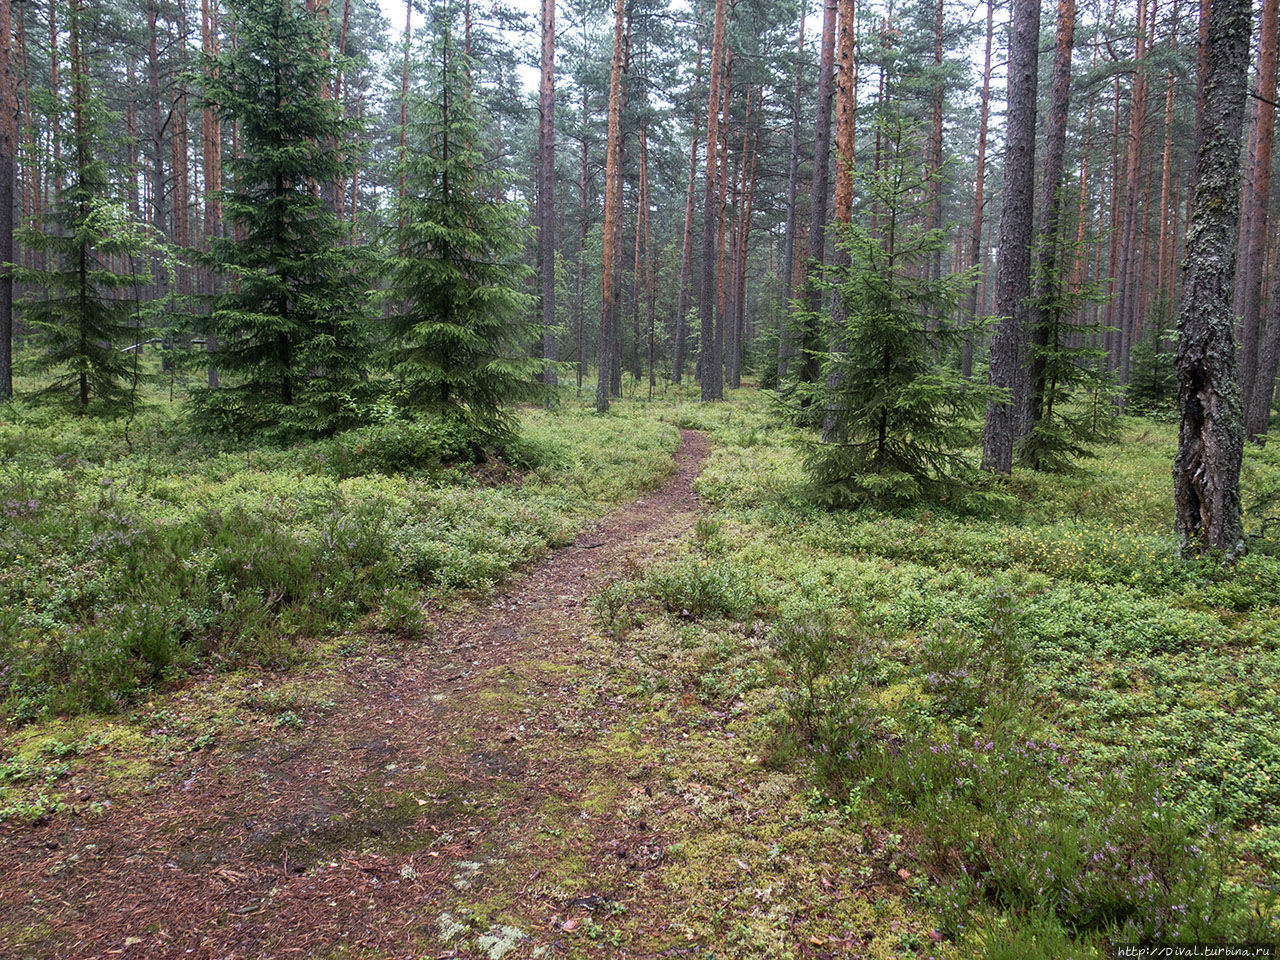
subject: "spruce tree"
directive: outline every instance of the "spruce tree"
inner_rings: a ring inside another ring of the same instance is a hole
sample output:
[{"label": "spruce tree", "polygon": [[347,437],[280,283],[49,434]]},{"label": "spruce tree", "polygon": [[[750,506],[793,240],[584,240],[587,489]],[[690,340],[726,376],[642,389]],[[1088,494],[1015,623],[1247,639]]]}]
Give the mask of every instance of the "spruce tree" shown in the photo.
[{"label": "spruce tree", "polygon": [[[1028,405],[1031,415],[1029,431],[1018,446],[1018,461],[1036,470],[1066,470],[1077,460],[1093,456],[1092,446],[1110,439],[1112,419],[1097,417],[1098,404],[1118,400],[1117,389],[1105,369],[1106,352],[1085,340],[1072,338],[1072,321],[1087,305],[1105,302],[1108,297],[1096,282],[1071,288],[1065,263],[1082,254],[1073,244],[1059,243],[1057,235],[1039,238],[1041,243],[1052,243],[1059,249],[1043,257],[1038,249],[1034,256],[1037,275],[1035,286],[1039,293],[1032,307],[1037,320],[1034,340],[1027,348],[1036,373]],[[1090,397],[1091,403],[1078,402]]]},{"label": "spruce tree", "polygon": [[232,51],[210,59],[205,97],[225,125],[238,124],[241,154],[228,161],[229,185],[222,195],[226,237],[214,240],[207,262],[227,279],[227,291],[216,299],[210,320],[218,341],[217,363],[222,386],[200,390],[194,397],[201,419],[218,429],[246,435],[254,432],[277,437],[329,434],[359,422],[366,385],[364,363],[367,331],[366,287],[359,271],[365,259],[349,246],[349,234],[324,198],[321,187],[346,178],[351,162],[348,142],[358,126],[325,91],[337,74],[341,59],[330,56],[329,26],[297,0],[231,1],[238,39]]},{"label": "spruce tree", "polygon": [[466,93],[466,58],[454,43],[456,12],[446,3],[435,10],[436,28],[409,104],[406,141],[409,147],[403,160],[403,192],[394,209],[394,250],[388,258],[389,304],[388,359],[397,400],[405,409],[462,422],[478,444],[502,441],[510,436],[511,422],[504,409],[516,400],[532,398],[538,388],[533,378],[543,364],[523,354],[523,346],[538,332],[530,320],[533,300],[518,289],[528,284],[532,273],[522,260],[528,211],[519,204],[502,200],[506,185],[478,152],[479,126],[472,97]]},{"label": "spruce tree", "polygon": [[817,498],[835,507],[862,503],[899,504],[925,496],[948,496],[973,472],[965,450],[978,439],[975,420],[995,391],[964,382],[956,372],[936,359],[959,351],[966,333],[936,321],[953,313],[973,279],[971,272],[934,277],[923,267],[950,244],[945,231],[923,227],[922,207],[929,202],[928,180],[937,173],[920,173],[913,126],[894,114],[878,121],[885,154],[881,166],[870,175],[854,173],[865,204],[878,210],[875,232],[855,221],[841,226],[835,239],[849,261],[826,269],[821,284],[840,301],[843,325],[832,332],[833,350],[821,355],[823,374],[815,383],[798,387],[796,402],[824,412],[823,441],[807,443],[805,465]]},{"label": "spruce tree", "polygon": [[139,231],[122,227],[123,206],[118,203],[102,157],[106,141],[105,111],[90,87],[82,38],[82,7],[73,1],[68,10],[69,65],[71,76],[69,101],[56,102],[54,110],[71,113],[58,173],[63,183],[41,225],[29,224],[20,233],[20,243],[39,254],[37,267],[14,267],[14,278],[32,292],[20,305],[23,319],[33,333],[38,352],[30,368],[53,377],[41,393],[67,398],[79,412],[119,410],[129,402],[135,365],[125,347],[140,332],[141,290],[151,275],[139,273]]}]

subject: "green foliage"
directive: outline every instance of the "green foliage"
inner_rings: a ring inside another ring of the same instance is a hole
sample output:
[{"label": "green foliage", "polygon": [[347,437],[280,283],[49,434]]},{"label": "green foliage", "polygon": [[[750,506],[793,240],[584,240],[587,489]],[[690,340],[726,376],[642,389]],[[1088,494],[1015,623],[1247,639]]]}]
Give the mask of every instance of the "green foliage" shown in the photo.
[{"label": "green foliage", "polygon": [[729,563],[713,562],[709,558],[690,555],[652,567],[643,578],[643,590],[659,601],[666,611],[694,619],[716,616],[738,619],[746,617],[754,607],[755,599],[746,571]]},{"label": "green foliage", "polygon": [[444,463],[466,442],[435,424],[391,422],[296,446],[225,450],[187,433],[154,407],[138,417],[131,453],[120,422],[79,419],[13,404],[0,415],[0,715],[20,723],[58,712],[114,709],[205,664],[287,666],[306,656],[312,641],[349,628],[369,613],[372,628],[400,637],[420,637],[428,627],[421,605],[460,589],[486,590],[552,545],[564,544],[604,507],[662,481],[669,473],[675,430],[621,414],[601,421],[580,412],[523,414],[530,464],[519,485],[492,486]]},{"label": "green foliage", "polygon": [[836,237],[849,263],[829,268],[819,286],[834,297],[833,348],[823,355],[823,373],[813,384],[798,383],[794,399],[822,424],[822,442],[805,445],[805,465],[817,500],[831,506],[911,502],[926,496],[947,497],[974,474],[966,453],[975,436],[974,419],[993,394],[988,388],[965,382],[937,359],[960,348],[964,334],[937,320],[952,313],[974,277],[967,273],[931,279],[923,267],[949,244],[943,231],[922,229],[915,214],[929,181],[911,172],[916,165],[912,127],[899,117],[880,121],[888,159],[873,175],[856,174],[868,204],[878,209],[879,225],[875,232],[852,223]]},{"label": "green foliage", "polygon": [[1130,361],[1131,365],[1129,382],[1126,391],[1126,398],[1137,413],[1172,415],[1176,406],[1177,395],[1176,358],[1164,304],[1158,302],[1153,308],[1143,335],[1133,344]]},{"label": "green foliage", "polygon": [[[237,42],[230,51],[210,60],[205,97],[223,124],[238,124],[241,151],[226,164],[231,181],[222,198],[227,237],[215,240],[206,262],[227,279],[227,289],[215,302],[209,323],[219,342],[216,364],[224,381],[221,387],[198,390],[193,397],[200,423],[219,432],[261,438],[329,435],[360,422],[369,385],[364,380],[367,330],[364,258],[349,247],[347,233],[323,195],[347,174],[351,161],[337,144],[354,129],[340,102],[324,95],[343,63],[324,54],[330,46],[327,23],[309,12],[301,0],[233,1],[231,14],[237,27]],[[192,362],[209,363],[203,354]]]},{"label": "green foliage", "polygon": [[[1070,473],[1015,473],[1008,506],[996,515],[965,516],[935,507],[830,513],[796,495],[805,482],[791,427],[773,427],[762,409],[738,408],[703,422],[718,440],[697,489],[717,510],[702,530],[715,562],[750,582],[755,601],[740,623],[670,621],[681,641],[695,629],[707,663],[687,656],[676,662],[709,674],[716,664],[752,663],[733,690],[749,704],[739,736],[772,722],[772,733],[757,732],[773,765],[798,763],[830,798],[826,810],[855,824],[886,821],[914,839],[931,881],[923,895],[959,955],[1101,957],[1107,940],[1275,938],[1275,898],[1264,889],[1280,876],[1280,743],[1273,724],[1280,684],[1280,632],[1275,628],[1280,562],[1261,549],[1240,558],[1233,568],[1181,560],[1169,531],[1167,471],[1176,436],[1167,424],[1120,418],[1121,446]],[[1260,494],[1274,486],[1278,461],[1266,448],[1248,454],[1245,483]],[[769,621],[770,644],[758,644],[757,616]],[[1265,496],[1257,496],[1253,523],[1266,515]]]},{"label": "green foliage", "polygon": [[1103,330],[1100,324],[1087,332],[1074,326],[1072,321],[1086,306],[1103,302],[1107,296],[1097,282],[1073,290],[1065,280],[1071,258],[1086,255],[1073,244],[1059,243],[1050,269],[1045,273],[1037,255],[1033,258],[1041,271],[1036,279],[1036,289],[1042,292],[1037,307],[1038,326],[1031,334],[1030,354],[1033,382],[1030,430],[1018,448],[1019,461],[1037,470],[1065,470],[1078,460],[1094,456],[1092,447],[1111,438],[1112,418],[1105,413],[1099,417],[1099,406],[1107,407],[1118,399],[1118,392],[1106,366],[1107,352],[1100,347]]},{"label": "green foliage", "polygon": [[846,766],[850,754],[862,751],[875,733],[874,722],[876,711],[867,689],[872,674],[878,669],[883,646],[861,636],[848,637],[841,634],[828,616],[811,616],[799,621],[785,621],[776,626],[770,637],[771,643],[786,668],[789,684],[783,696],[783,705],[791,722],[811,749],[816,766],[824,777],[831,776]]},{"label": "green foliage", "polygon": [[451,465],[474,462],[478,438],[473,435],[459,421],[441,420],[421,421],[395,418],[385,422],[343,432],[325,445],[330,470],[338,477],[358,476],[371,473],[417,475],[438,472]]},{"label": "green foliage", "polygon": [[[136,382],[134,358],[125,346],[144,338],[142,288],[151,281],[149,260],[158,247],[144,226],[134,221],[118,198],[119,189],[110,181],[103,158],[107,140],[105,111],[79,66],[72,66],[72,121],[58,173],[63,183],[41,225],[28,224],[19,231],[18,242],[38,254],[42,267],[15,266],[13,277],[30,291],[19,307],[22,318],[33,332],[38,352],[27,364],[32,371],[53,376],[41,393],[69,401],[80,414],[88,412],[92,404],[104,411],[117,411],[129,405]],[[79,8],[73,7],[71,30],[78,36],[81,29]]]},{"label": "green foliage", "polygon": [[534,375],[542,364],[522,355],[523,342],[533,334],[531,298],[518,289],[531,275],[521,259],[527,209],[495,198],[506,192],[505,185],[479,152],[480,136],[473,98],[464,95],[466,61],[451,39],[456,12],[450,7],[439,12],[428,61],[414,76],[426,78],[411,91],[406,153],[400,167],[405,188],[395,208],[394,249],[387,261],[391,314],[388,335],[388,357],[397,402],[409,410],[464,422],[475,434],[497,440],[507,438],[511,424],[507,406],[535,395]]},{"label": "green foliage", "polygon": [[945,624],[922,641],[919,657],[922,689],[932,695],[948,716],[955,718],[971,716],[991,704],[1015,700],[1026,695],[1026,647],[1018,635],[1011,593],[1001,588],[992,598],[990,626],[977,635],[954,624]]}]

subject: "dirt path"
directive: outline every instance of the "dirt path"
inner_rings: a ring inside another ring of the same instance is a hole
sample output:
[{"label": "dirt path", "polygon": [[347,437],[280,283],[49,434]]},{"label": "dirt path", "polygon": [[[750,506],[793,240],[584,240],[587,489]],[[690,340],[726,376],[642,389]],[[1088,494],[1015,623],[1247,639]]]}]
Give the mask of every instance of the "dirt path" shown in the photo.
[{"label": "dirt path", "polygon": [[[687,533],[700,509],[691,485],[708,450],[704,435],[684,431],[674,476],[662,489],[620,508],[482,605],[437,621],[435,636],[403,656],[361,658],[343,668],[327,704],[270,733],[225,740],[153,781],[146,793],[118,796],[96,815],[57,814],[32,824],[0,825],[0,955],[67,958],[488,957],[590,954],[636,956],[661,953],[692,938],[664,926],[658,890],[668,842],[636,809],[663,810],[644,769],[610,746],[630,724],[626,701],[603,695],[588,638],[595,635],[590,599],[611,578]],[[629,910],[629,929],[649,928],[647,947],[612,944],[607,920]]]}]

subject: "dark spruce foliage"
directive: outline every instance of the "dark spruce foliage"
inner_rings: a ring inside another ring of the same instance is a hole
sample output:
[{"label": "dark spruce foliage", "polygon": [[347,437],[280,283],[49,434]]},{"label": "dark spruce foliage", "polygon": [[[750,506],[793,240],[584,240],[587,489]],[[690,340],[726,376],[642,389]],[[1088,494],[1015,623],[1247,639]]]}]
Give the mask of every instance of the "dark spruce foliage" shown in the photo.
[{"label": "dark spruce foliage", "polygon": [[946,323],[973,278],[969,273],[932,278],[924,267],[949,242],[943,231],[921,228],[918,212],[927,195],[927,179],[914,172],[912,128],[899,117],[880,121],[887,157],[883,167],[870,176],[855,174],[866,212],[875,211],[874,228],[868,229],[855,221],[835,239],[848,256],[848,265],[828,268],[821,284],[843,306],[844,326],[832,332],[833,349],[821,355],[823,374],[814,385],[799,384],[795,396],[809,420],[820,409],[824,420],[822,441],[808,444],[804,463],[818,499],[835,506],[865,502],[902,503],[924,496],[947,496],[972,472],[963,450],[975,441],[974,417],[982,411],[994,391],[965,381],[939,358],[959,353],[965,334]]},{"label": "dark spruce foliage", "polygon": [[283,437],[330,434],[359,422],[365,392],[366,286],[360,271],[365,259],[349,246],[349,234],[324,198],[324,187],[347,176],[351,159],[341,145],[353,128],[340,103],[324,94],[339,66],[324,53],[330,46],[327,27],[298,0],[268,0],[259,4],[234,0],[231,5],[237,32],[236,48],[212,60],[207,98],[225,124],[238,123],[241,155],[228,160],[229,186],[222,197],[227,238],[214,240],[208,262],[227,279],[227,291],[216,299],[210,321],[220,343],[216,361],[224,386],[200,391],[194,397],[201,419],[218,429],[243,435]]},{"label": "dark spruce foliage", "polygon": [[528,211],[520,204],[501,200],[506,185],[479,152],[480,130],[472,97],[466,94],[466,59],[452,41],[455,13],[447,7],[438,11],[429,51],[415,74],[419,84],[411,93],[403,170],[403,192],[394,209],[394,249],[388,257],[388,363],[398,404],[410,411],[463,421],[480,442],[501,441],[510,437],[511,423],[503,409],[515,401],[534,398],[537,387],[533,377],[543,364],[526,356],[521,346],[537,333],[530,321],[533,300],[518,289],[529,281],[530,270],[522,261]]},{"label": "dark spruce foliage", "polygon": [[[41,225],[28,225],[19,233],[20,244],[37,253],[36,267],[14,267],[14,278],[31,292],[21,305],[22,318],[33,333],[38,350],[28,366],[51,377],[42,394],[68,400],[78,412],[119,410],[128,404],[134,383],[135,363],[127,347],[140,332],[142,323],[141,288],[152,279],[142,252],[151,245],[144,229],[130,220],[102,159],[106,137],[103,108],[90,89],[83,61],[77,56],[72,59],[70,101],[57,104],[55,109],[71,114],[59,172],[63,184]],[[79,48],[81,12],[73,6],[69,24],[73,52]]]}]

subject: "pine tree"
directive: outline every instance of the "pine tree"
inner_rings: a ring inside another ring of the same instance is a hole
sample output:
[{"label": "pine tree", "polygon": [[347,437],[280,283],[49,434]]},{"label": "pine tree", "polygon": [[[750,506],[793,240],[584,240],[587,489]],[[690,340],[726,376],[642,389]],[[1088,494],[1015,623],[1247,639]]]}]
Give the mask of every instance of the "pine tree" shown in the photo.
[{"label": "pine tree", "polygon": [[271,0],[255,3],[233,0],[231,5],[238,41],[231,51],[214,58],[205,95],[222,122],[239,129],[239,153],[227,163],[231,183],[223,194],[223,214],[230,236],[213,240],[208,262],[228,280],[227,291],[216,299],[211,321],[219,343],[218,363],[223,386],[199,391],[194,398],[203,421],[221,430],[245,434],[261,432],[279,437],[329,434],[358,422],[364,393],[365,287],[358,270],[363,258],[348,246],[346,231],[318,188],[350,173],[347,151],[338,146],[356,127],[339,102],[324,95],[341,62],[329,56],[329,27],[297,0]]},{"label": "pine tree", "polygon": [[963,381],[956,372],[936,362],[936,357],[958,350],[966,333],[933,321],[954,311],[974,278],[971,273],[932,277],[924,267],[950,243],[945,231],[922,227],[931,173],[916,174],[918,147],[912,126],[892,114],[877,121],[885,156],[872,174],[854,174],[866,205],[877,208],[877,233],[855,223],[838,225],[836,241],[847,256],[826,269],[821,285],[839,299],[843,324],[840,349],[823,355],[824,371],[814,384],[798,387],[796,402],[825,411],[824,441],[808,445],[804,462],[818,498],[832,505],[853,505],[861,502],[902,503],[927,495],[947,495],[974,471],[963,452],[978,436],[972,422],[996,391]]},{"label": "pine tree", "polygon": [[1184,553],[1192,555],[1216,552],[1234,556],[1245,547],[1239,482],[1245,441],[1230,297],[1235,260],[1240,191],[1240,154],[1252,20],[1249,0],[1220,0],[1209,7],[1204,59],[1204,95],[1198,106],[1194,199],[1188,231],[1184,286],[1178,321],[1179,445],[1174,467],[1176,525]]},{"label": "pine tree", "polygon": [[517,351],[539,330],[529,320],[534,303],[520,288],[529,282],[531,271],[520,259],[524,249],[527,211],[515,203],[500,200],[506,185],[484,162],[478,150],[479,130],[473,99],[464,95],[467,58],[453,46],[455,12],[448,5],[439,11],[425,82],[410,95],[403,195],[396,214],[395,251],[389,260],[389,364],[399,402],[407,409],[462,421],[478,442],[502,442],[510,437],[511,422],[505,406],[536,395],[534,376],[545,365]]},{"label": "pine tree", "polygon": [[31,366],[35,371],[52,374],[52,382],[41,392],[70,398],[78,413],[88,412],[93,401],[104,410],[120,409],[129,401],[132,360],[122,346],[137,334],[141,289],[151,278],[129,267],[137,264],[138,238],[136,231],[120,229],[121,205],[113,203],[113,191],[102,156],[106,134],[105,113],[90,87],[81,34],[82,7],[73,1],[68,16],[71,79],[69,104],[59,104],[57,110],[70,109],[69,149],[61,153],[57,177],[62,184],[42,226],[29,225],[20,232],[21,244],[39,254],[41,267],[16,267],[13,276],[33,293],[21,304],[23,318],[33,331],[39,351]]}]

